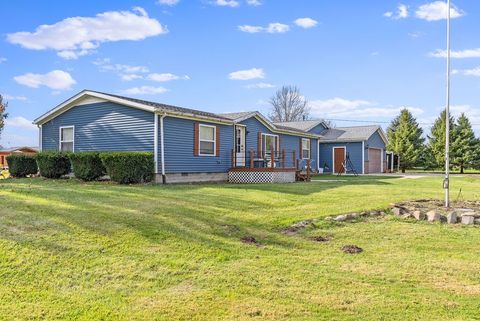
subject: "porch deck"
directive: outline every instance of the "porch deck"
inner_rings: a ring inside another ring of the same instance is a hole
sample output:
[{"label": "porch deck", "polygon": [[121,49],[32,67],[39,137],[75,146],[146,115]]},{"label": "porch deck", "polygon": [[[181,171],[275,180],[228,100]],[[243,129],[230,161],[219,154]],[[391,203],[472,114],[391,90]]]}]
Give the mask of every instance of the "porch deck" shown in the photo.
[{"label": "porch deck", "polygon": [[[265,152],[251,150],[247,152],[239,153],[232,149],[232,166],[228,173],[229,183],[288,183],[300,180],[305,181],[310,181],[310,160],[298,160],[296,151],[287,151],[283,149],[282,150]],[[305,172],[302,173],[300,162],[305,162]]]}]

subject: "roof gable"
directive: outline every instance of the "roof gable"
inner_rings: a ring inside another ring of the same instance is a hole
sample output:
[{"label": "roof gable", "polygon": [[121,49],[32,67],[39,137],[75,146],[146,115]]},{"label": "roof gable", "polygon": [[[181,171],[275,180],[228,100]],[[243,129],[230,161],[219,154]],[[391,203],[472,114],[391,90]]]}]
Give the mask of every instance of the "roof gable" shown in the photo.
[{"label": "roof gable", "polygon": [[386,145],[388,142],[386,136],[381,127],[377,125],[370,126],[341,127],[328,129],[323,135],[322,142],[342,142],[365,141],[369,139],[374,133],[379,132],[380,136]]}]

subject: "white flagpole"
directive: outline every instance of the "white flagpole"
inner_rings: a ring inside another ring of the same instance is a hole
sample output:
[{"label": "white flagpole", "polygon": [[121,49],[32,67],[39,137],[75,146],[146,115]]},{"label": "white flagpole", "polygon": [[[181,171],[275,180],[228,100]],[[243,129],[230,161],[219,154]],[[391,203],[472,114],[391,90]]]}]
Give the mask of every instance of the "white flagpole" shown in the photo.
[{"label": "white flagpole", "polygon": [[449,180],[450,172],[449,174],[450,156],[449,146],[450,144],[450,90],[450,78],[451,74],[450,57],[451,52],[450,43],[450,22],[451,18],[450,9],[451,7],[450,0],[447,0],[447,71],[446,106],[446,126],[445,161],[445,178],[444,182],[445,196],[445,207],[449,207],[450,203],[449,196]]}]

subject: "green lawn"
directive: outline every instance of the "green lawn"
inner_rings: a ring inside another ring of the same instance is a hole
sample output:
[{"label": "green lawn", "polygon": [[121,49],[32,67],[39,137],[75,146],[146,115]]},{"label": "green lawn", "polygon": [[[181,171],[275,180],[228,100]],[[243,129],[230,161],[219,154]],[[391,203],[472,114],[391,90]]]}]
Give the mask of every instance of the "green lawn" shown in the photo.
[{"label": "green lawn", "polygon": [[[233,185],[121,186],[104,183],[80,183],[76,181],[33,179],[0,181],[0,320],[278,320],[480,320],[480,228],[452,226],[405,221],[390,217],[347,223],[322,222],[293,236],[282,234],[282,229],[299,220],[367,209],[384,209],[392,202],[410,199],[442,197],[441,177],[411,179],[358,177],[336,182],[317,180],[307,183],[279,185]],[[480,199],[480,178],[454,177],[451,184],[453,198]],[[345,244],[356,244],[365,251],[356,255],[343,254],[340,249]],[[254,236],[262,246],[243,244],[239,239],[245,236]],[[331,242],[321,243],[311,241],[312,236],[329,236]]]}]

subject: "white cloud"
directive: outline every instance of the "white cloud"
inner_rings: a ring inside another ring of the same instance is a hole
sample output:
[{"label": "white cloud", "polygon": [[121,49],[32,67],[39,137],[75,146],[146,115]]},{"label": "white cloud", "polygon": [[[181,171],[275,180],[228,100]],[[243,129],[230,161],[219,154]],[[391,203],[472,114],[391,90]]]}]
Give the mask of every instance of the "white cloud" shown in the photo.
[{"label": "white cloud", "polygon": [[94,17],[70,17],[51,25],[39,25],[34,32],[18,32],[7,35],[7,40],[14,44],[18,44],[27,49],[36,50],[47,50],[49,49],[57,51],[59,56],[65,59],[76,59],[80,56],[87,55],[100,46],[101,43],[127,40],[136,41],[166,33],[167,29],[156,20],[149,17],[147,13],[143,8],[136,7],[131,11],[111,11],[98,14]]},{"label": "white cloud", "polygon": [[3,96],[7,101],[9,100],[24,101],[28,101],[28,98],[24,96],[15,96],[7,94],[4,94]]},{"label": "white cloud", "polygon": [[76,84],[76,82],[69,73],[61,70],[55,70],[44,74],[39,74],[29,73],[22,75],[14,77],[14,79],[17,83],[33,88],[38,88],[41,86],[45,86],[57,90],[65,90],[69,89],[72,85]]},{"label": "white cloud", "polygon": [[299,18],[295,20],[295,24],[300,27],[307,29],[310,28],[315,27],[318,23],[317,21],[311,18],[305,17],[307,18]]},{"label": "white cloud", "polygon": [[247,4],[251,6],[258,6],[262,5],[262,2],[259,0],[247,0]]},{"label": "white cloud", "polygon": [[470,69],[458,70],[452,70],[452,74],[462,74],[466,76],[469,76],[480,77],[480,66]]},{"label": "white cloud", "polygon": [[259,26],[243,25],[238,27],[239,30],[243,32],[252,33],[266,32],[267,33],[283,33],[287,32],[291,29],[288,25],[280,23],[270,23],[269,25],[265,27]]},{"label": "white cloud", "polygon": [[235,0],[216,0],[212,2],[211,3],[218,6],[222,6],[235,7],[239,6],[239,2]]},{"label": "white cloud", "polygon": [[403,4],[399,4],[395,13],[391,11],[386,12],[382,15],[388,18],[395,19],[395,20],[404,19],[408,17],[409,16],[408,7],[408,6]]},{"label": "white cloud", "polygon": [[167,89],[163,87],[141,86],[142,87],[135,87],[124,90],[121,93],[129,95],[149,95],[162,94],[168,92],[168,89]]},{"label": "white cloud", "polygon": [[185,80],[189,80],[190,78],[188,75],[180,76],[170,73],[152,73],[147,76],[147,79],[150,80],[160,82],[165,82],[175,80],[181,80],[181,79]]},{"label": "white cloud", "polygon": [[113,72],[117,74],[122,80],[126,81],[130,81],[136,79],[140,79],[144,77],[141,74],[149,73],[149,68],[141,65],[114,64],[112,64],[109,58],[105,58],[103,59],[98,59],[93,62],[93,64],[97,65],[101,71],[106,72]]},{"label": "white cloud", "polygon": [[157,0],[157,4],[172,6],[173,6],[179,3],[180,0]]},{"label": "white cloud", "polygon": [[229,79],[234,80],[244,80],[261,79],[265,78],[265,73],[262,68],[252,68],[252,69],[236,71],[229,74]]},{"label": "white cloud", "polygon": [[37,126],[32,123],[32,121],[20,116],[16,116],[18,117],[7,118],[5,122],[6,126],[5,127],[9,126],[10,127],[15,127],[20,128],[26,130],[37,130]]},{"label": "white cloud", "polygon": [[416,31],[414,32],[408,33],[409,36],[413,39],[415,39],[425,36],[425,33],[424,32]]},{"label": "white cloud", "polygon": [[[310,110],[312,115],[323,118],[328,118],[333,119],[337,118],[356,119],[372,119],[387,118],[389,119],[397,115],[401,109],[405,107],[388,106],[384,107],[370,101],[364,100],[351,100],[337,97],[335,98],[324,100],[314,100],[309,102]],[[412,107],[406,107],[408,109],[416,116],[423,114],[423,109]]]},{"label": "white cloud", "polygon": [[120,75],[121,80],[126,81],[131,81],[137,79],[142,79],[143,77],[143,76],[136,74],[122,74],[124,75]]},{"label": "white cloud", "polygon": [[[467,58],[480,58],[480,48],[475,48],[477,49],[471,49],[456,51],[451,51],[451,57],[454,58],[460,59]],[[429,53],[429,56],[437,58],[446,58],[447,56],[447,50],[437,49],[436,51]]]},{"label": "white cloud", "polygon": [[1,64],[7,61],[7,58],[3,57],[0,57],[0,64]]},{"label": "white cloud", "polygon": [[[448,4],[444,1],[433,1],[435,2],[428,3],[420,6],[415,13],[416,17],[428,21],[436,21],[440,20],[447,19],[448,11]],[[461,10],[456,7],[457,6],[452,5],[450,12],[451,18],[458,18],[463,16],[466,14]]]},{"label": "white cloud", "polygon": [[276,86],[274,85],[269,83],[259,82],[261,83],[251,84],[244,86],[249,89],[260,89],[273,88]]}]

